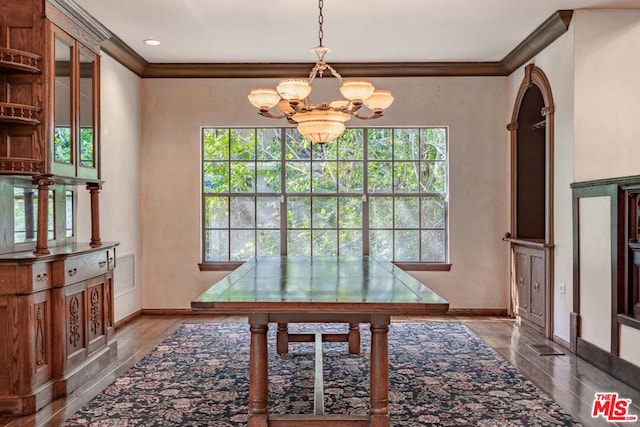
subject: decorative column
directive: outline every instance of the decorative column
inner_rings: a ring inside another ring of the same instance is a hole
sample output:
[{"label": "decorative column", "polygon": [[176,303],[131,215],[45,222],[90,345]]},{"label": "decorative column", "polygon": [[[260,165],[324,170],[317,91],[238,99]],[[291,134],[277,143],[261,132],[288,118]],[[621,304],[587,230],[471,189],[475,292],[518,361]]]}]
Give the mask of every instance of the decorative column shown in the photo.
[{"label": "decorative column", "polygon": [[102,246],[100,235],[99,203],[99,193],[101,189],[101,183],[89,183],[86,187],[90,193],[91,215],[91,236],[90,247],[98,247]]},{"label": "decorative column", "polygon": [[48,205],[49,187],[55,183],[48,177],[39,177],[34,179],[33,184],[38,185],[38,199],[37,222],[37,234],[36,247],[34,253],[38,255],[45,255],[50,254],[48,247]]}]

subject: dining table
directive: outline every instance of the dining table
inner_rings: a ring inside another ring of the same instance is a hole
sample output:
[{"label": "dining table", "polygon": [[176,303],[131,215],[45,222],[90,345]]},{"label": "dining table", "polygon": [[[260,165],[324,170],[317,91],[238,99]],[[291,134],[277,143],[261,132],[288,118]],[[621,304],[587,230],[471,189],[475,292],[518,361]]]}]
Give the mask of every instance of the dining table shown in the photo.
[{"label": "dining table", "polygon": [[[390,261],[367,256],[265,256],[250,259],[224,277],[191,302],[192,310],[230,315],[247,315],[250,333],[248,427],[282,426],[361,426],[390,427],[389,392],[388,332],[392,316],[415,316],[416,321],[425,320],[424,316],[445,314],[449,307],[448,302],[411,275]],[[325,414],[322,372],[322,342],[346,342],[350,353],[358,354],[361,350],[360,324],[368,325],[370,329],[369,380],[369,414]],[[289,353],[289,342],[315,342],[314,412],[307,414],[273,414],[269,412],[268,339],[269,324],[276,326],[276,352],[281,355]],[[296,334],[289,331],[289,323],[348,324],[348,331],[340,333],[321,331]]]}]

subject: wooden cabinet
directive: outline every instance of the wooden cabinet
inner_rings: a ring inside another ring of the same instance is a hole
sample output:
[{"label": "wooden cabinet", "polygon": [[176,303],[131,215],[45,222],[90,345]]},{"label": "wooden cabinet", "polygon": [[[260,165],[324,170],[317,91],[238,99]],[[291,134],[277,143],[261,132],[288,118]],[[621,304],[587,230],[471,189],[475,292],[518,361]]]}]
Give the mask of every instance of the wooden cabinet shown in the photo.
[{"label": "wooden cabinet", "polygon": [[[49,254],[48,247],[74,242],[73,235],[64,234],[64,224],[49,224],[62,218],[70,219],[72,229],[75,218],[65,209],[63,192],[74,192],[68,187],[85,186],[91,195],[92,246],[100,246],[98,211],[98,193],[101,188],[100,171],[99,119],[100,111],[100,42],[110,37],[109,32],[71,0],[9,0],[0,7],[0,215],[6,219],[0,221],[0,254],[33,247],[38,255]],[[23,227],[28,238],[18,239],[16,221],[12,221],[19,197],[12,197],[15,188],[22,188],[23,194],[22,201],[38,207],[29,211]]]},{"label": "wooden cabinet", "polygon": [[517,314],[523,318],[541,327],[545,327],[546,287],[546,278],[545,255],[544,250],[519,246],[514,246],[514,258],[515,294]]},{"label": "wooden cabinet", "polygon": [[[115,243],[103,244],[100,238],[99,221],[99,192],[104,182],[100,181],[99,113],[100,43],[111,35],[71,0],[8,0],[0,5],[0,414],[19,415],[31,414],[55,398],[66,395],[109,363],[116,351],[113,329],[113,271],[115,267]],[[77,208],[75,192],[78,187],[86,188],[90,195],[91,242],[78,243],[75,236]]]},{"label": "wooden cabinet", "polygon": [[6,2],[0,10],[0,174],[23,175],[47,174],[60,177],[99,180],[99,43],[108,37],[108,32],[98,23],[89,19],[73,2],[62,0],[23,0]]},{"label": "wooden cabinet", "polygon": [[116,351],[113,327],[113,270],[115,266],[115,244],[106,244],[99,248],[92,248],[87,244],[67,246],[55,249],[47,257],[37,256],[30,252],[0,255],[0,413],[15,415],[31,414],[54,399],[75,390],[98,370],[104,368],[115,355]]}]

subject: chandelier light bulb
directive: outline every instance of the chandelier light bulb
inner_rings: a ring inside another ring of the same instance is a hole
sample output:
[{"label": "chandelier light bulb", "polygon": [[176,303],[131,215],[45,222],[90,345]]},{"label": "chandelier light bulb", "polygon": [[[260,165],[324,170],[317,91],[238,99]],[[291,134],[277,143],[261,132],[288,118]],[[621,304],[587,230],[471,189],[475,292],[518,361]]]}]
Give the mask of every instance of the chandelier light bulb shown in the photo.
[{"label": "chandelier light bulb", "polygon": [[312,89],[308,81],[303,79],[284,79],[279,82],[277,87],[277,91],[283,99],[288,100],[294,100],[298,101],[307,98],[311,92]]},{"label": "chandelier light bulb", "polygon": [[277,105],[280,100],[280,96],[276,90],[269,88],[258,88],[252,90],[248,96],[250,103],[261,110],[267,110]]},{"label": "chandelier light bulb", "polygon": [[390,90],[375,90],[368,98],[363,101],[366,107],[374,111],[383,110],[389,107],[393,102],[394,98]]},{"label": "chandelier light bulb", "polygon": [[371,82],[366,80],[351,80],[349,81],[344,81],[340,89],[343,96],[352,101],[363,101],[367,99],[375,90],[375,88]]}]

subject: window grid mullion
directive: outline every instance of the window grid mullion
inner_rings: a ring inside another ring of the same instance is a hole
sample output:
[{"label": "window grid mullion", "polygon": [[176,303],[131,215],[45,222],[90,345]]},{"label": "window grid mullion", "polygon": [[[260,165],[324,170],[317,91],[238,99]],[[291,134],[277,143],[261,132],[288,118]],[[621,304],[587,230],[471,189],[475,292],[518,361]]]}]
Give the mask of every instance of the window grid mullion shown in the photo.
[{"label": "window grid mullion", "polygon": [[[398,167],[413,163],[399,159],[395,145],[398,133],[390,127],[391,159],[377,159],[391,162],[392,185],[389,192],[370,192],[369,183],[369,129],[363,129],[361,146],[362,170],[362,192],[348,193],[340,193],[337,187],[339,179],[339,164],[343,160],[338,146],[335,159],[319,158],[312,152],[308,160],[301,162],[309,164],[309,193],[287,193],[287,163],[286,148],[287,128],[279,128],[281,154],[278,161],[280,165],[280,191],[275,193],[258,192],[258,128],[251,128],[254,134],[253,161],[232,158],[232,128],[222,130],[227,136],[226,181],[226,192],[214,193],[203,191],[201,206],[204,213],[201,223],[206,235],[202,246],[203,254],[207,252],[207,231],[221,229],[207,225],[207,197],[226,198],[229,211],[233,199],[240,197],[252,197],[255,218],[252,230],[255,246],[253,253],[257,256],[259,243],[258,211],[259,199],[263,197],[279,197],[280,213],[279,229],[280,237],[280,254],[285,255],[289,254],[288,241],[288,198],[292,196],[309,197],[310,223],[308,227],[310,251],[312,255],[317,251],[313,243],[314,236],[320,231],[335,231],[335,253],[342,254],[340,230],[361,231],[362,255],[369,255],[371,242],[370,215],[370,197],[391,197],[391,207],[391,258],[396,261],[398,245],[395,232],[416,229],[408,227],[399,227],[397,215],[400,211],[398,203],[404,198],[417,197],[418,233],[417,254],[420,262],[425,255],[423,241],[428,231],[440,231],[444,233],[444,258],[448,260],[448,215],[449,207],[445,184],[445,192],[422,193],[422,168],[428,164],[433,171],[439,163],[447,166],[448,135],[445,138],[444,159],[424,160],[426,136],[421,130],[418,134],[418,157],[414,164],[418,166],[417,177],[419,189],[416,193],[398,192],[397,182]],[[336,223],[335,227],[324,229],[314,228],[313,213],[319,198],[332,197],[336,202],[335,207]],[[253,192],[233,191],[232,162],[253,164]],[[341,218],[344,208],[341,204],[343,197],[346,204],[348,198],[361,196],[361,228],[344,227]],[[441,227],[423,227],[422,215],[425,204],[429,198],[443,198],[443,215]],[[324,186],[321,179],[314,183],[313,173],[315,166],[324,166],[326,162],[332,167],[335,191],[328,193],[315,193],[316,186]],[[224,161],[224,159],[206,158],[205,145],[201,147],[202,158],[201,162],[203,172],[207,164]],[[230,239],[226,248],[226,259],[231,260],[232,246]],[[232,225],[229,217],[227,228],[227,237],[231,238]],[[448,171],[444,170],[444,177],[448,182]],[[204,139],[206,131],[203,129],[200,136]],[[206,182],[202,181],[203,189]]]},{"label": "window grid mullion", "polygon": [[280,140],[281,148],[280,162],[281,166],[280,177],[281,175],[280,202],[280,248],[281,256],[286,256],[288,252],[287,240],[288,230],[287,217],[288,219],[288,202],[286,188],[286,132],[286,128],[281,128],[281,136]]},{"label": "window grid mullion", "polygon": [[362,155],[363,163],[363,182],[362,209],[362,248],[363,256],[369,256],[370,252],[369,245],[369,200],[368,177],[368,166],[369,162],[368,153],[368,143],[369,131],[366,127],[363,132],[363,151]]},{"label": "window grid mullion", "polygon": [[395,180],[396,176],[395,151],[395,130],[391,130],[391,142],[392,146],[391,159],[391,163],[392,183],[391,188],[392,210],[392,227],[391,231],[392,235],[392,249],[391,258],[394,262],[396,259],[396,213]]}]

